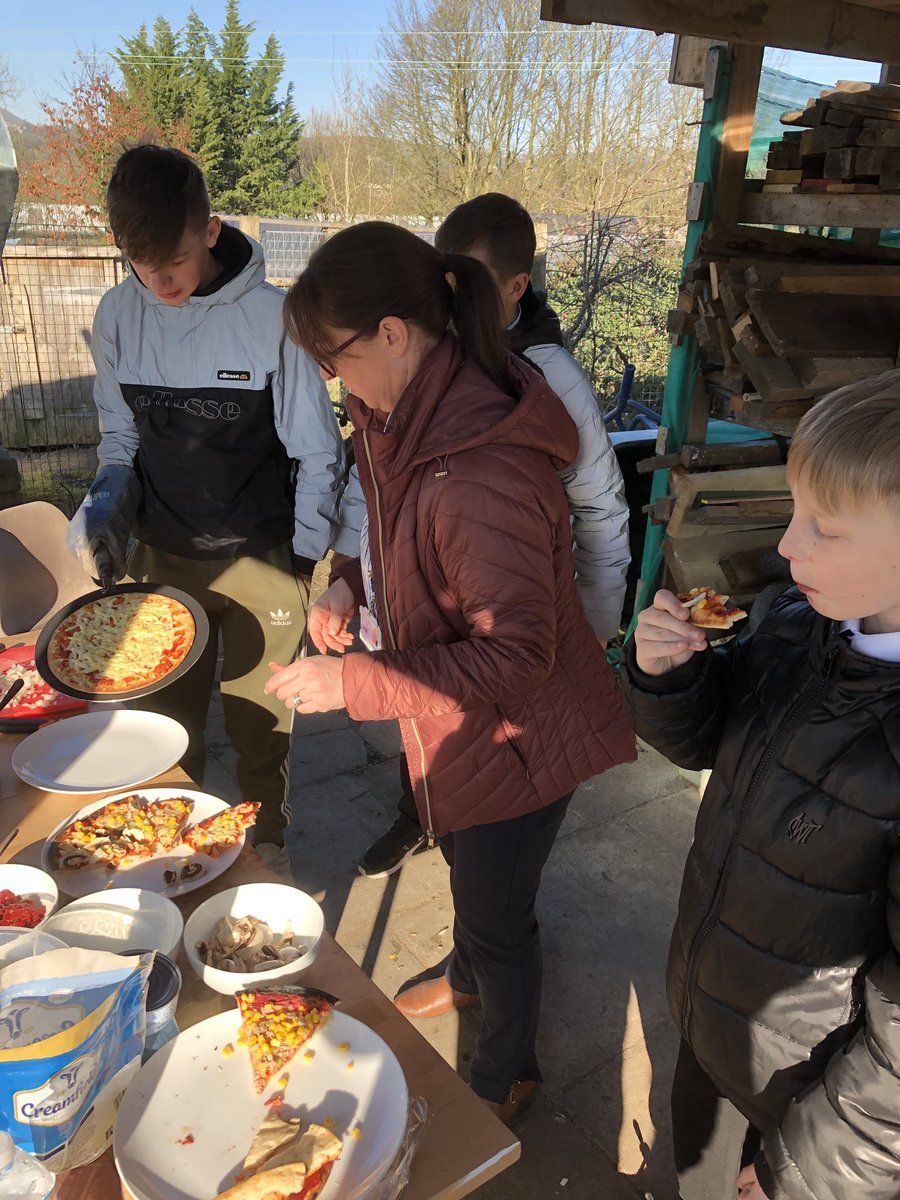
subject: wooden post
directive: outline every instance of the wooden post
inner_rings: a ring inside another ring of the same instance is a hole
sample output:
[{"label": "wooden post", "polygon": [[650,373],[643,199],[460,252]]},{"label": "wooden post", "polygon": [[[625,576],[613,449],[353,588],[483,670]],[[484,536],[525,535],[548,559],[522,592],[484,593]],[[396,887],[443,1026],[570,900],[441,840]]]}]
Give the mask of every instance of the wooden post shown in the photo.
[{"label": "wooden post", "polygon": [[239,221],[241,231],[258,242],[260,237],[260,218],[257,216],[249,216],[241,215]]},{"label": "wooden post", "polygon": [[747,160],[752,136],[764,47],[738,43],[731,48],[731,67],[728,96],[719,136],[720,142],[718,165],[713,187],[714,219],[724,224],[737,224],[744,192]]}]

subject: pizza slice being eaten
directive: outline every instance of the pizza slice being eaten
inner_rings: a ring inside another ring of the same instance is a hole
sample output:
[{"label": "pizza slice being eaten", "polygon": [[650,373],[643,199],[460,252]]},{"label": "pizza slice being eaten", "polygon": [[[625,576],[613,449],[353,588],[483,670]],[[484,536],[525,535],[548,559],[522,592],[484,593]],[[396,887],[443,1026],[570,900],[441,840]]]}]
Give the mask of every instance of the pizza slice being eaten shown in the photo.
[{"label": "pizza slice being eaten", "polygon": [[689,622],[703,629],[728,630],[737,622],[745,618],[748,614],[740,608],[728,604],[729,596],[716,592],[712,587],[698,587],[679,594],[677,598],[682,605],[689,610]]},{"label": "pizza slice being eaten", "polygon": [[242,802],[191,826],[183,835],[182,841],[195,851],[201,852],[211,857],[217,857],[230,847],[239,844],[247,829],[255,823],[260,806],[259,802]]},{"label": "pizza slice being eaten", "polygon": [[332,1002],[324,996],[299,988],[277,988],[273,987],[238,993],[235,998],[241,1015],[241,1042],[247,1046],[256,1090],[260,1095],[269,1083],[328,1019],[333,1009]]}]

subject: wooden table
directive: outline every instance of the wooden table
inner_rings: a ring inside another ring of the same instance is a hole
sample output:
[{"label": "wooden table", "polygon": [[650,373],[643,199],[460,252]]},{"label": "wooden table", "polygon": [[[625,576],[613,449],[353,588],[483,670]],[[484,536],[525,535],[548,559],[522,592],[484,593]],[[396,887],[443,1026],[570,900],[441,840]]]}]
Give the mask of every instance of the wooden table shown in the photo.
[{"label": "wooden table", "polygon": [[[482,1103],[350,957],[326,934],[315,964],[304,974],[303,983],[320,987],[341,998],[341,1009],[373,1028],[394,1051],[404,1071],[411,1096],[422,1096],[429,1105],[429,1120],[403,1200],[459,1200],[519,1159],[520,1142]],[[47,793],[28,787],[14,775],[10,759],[19,738],[0,733],[0,842],[17,826],[20,832],[0,860],[40,866],[40,853],[46,836],[58,823],[94,798]],[[117,1200],[121,1192],[110,1150],[94,1163],[67,1173],[58,1192],[60,1200]],[[231,1007],[234,1001],[209,990],[195,975],[182,949],[178,960],[184,980],[176,1016],[181,1029]],[[201,903],[220,888],[256,881],[280,881],[247,846],[236,863],[221,877],[177,902],[185,918]],[[186,785],[187,777],[177,767],[152,781],[152,785]]]}]

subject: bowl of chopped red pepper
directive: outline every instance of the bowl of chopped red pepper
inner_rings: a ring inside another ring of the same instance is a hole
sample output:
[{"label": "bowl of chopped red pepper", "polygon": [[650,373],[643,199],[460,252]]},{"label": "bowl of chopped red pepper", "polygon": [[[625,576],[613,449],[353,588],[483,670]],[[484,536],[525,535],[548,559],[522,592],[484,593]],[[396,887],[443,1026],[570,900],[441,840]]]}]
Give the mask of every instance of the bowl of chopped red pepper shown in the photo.
[{"label": "bowl of chopped red pepper", "polygon": [[0,864],[0,927],[36,928],[54,911],[58,903],[58,890],[51,876],[37,868],[22,864]]}]

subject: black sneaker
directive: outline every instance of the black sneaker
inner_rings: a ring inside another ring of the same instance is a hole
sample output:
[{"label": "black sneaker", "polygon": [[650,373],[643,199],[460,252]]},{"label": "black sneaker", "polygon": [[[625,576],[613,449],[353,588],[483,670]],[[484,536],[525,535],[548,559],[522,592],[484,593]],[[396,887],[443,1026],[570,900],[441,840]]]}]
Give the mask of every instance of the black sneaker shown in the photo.
[{"label": "black sneaker", "polygon": [[414,854],[427,840],[418,823],[400,815],[387,833],[372,844],[358,864],[359,873],[372,879],[383,878],[398,870],[406,860]]}]

